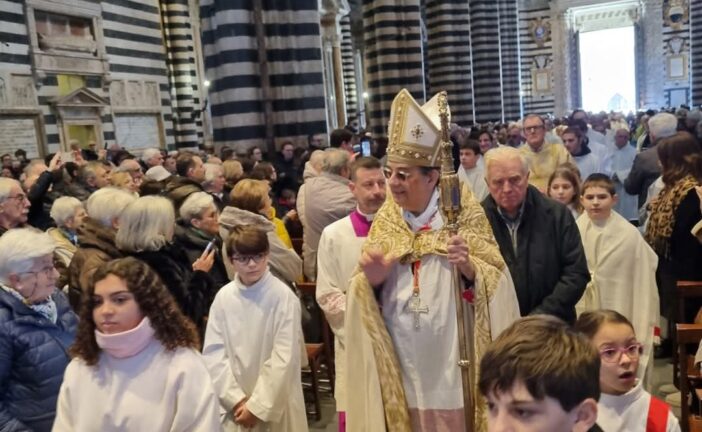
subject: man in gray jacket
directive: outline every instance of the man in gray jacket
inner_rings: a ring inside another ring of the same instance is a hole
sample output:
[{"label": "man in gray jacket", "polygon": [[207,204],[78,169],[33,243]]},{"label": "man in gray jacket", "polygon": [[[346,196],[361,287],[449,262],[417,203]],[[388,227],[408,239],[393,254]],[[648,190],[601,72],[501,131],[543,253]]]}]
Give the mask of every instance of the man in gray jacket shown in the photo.
[{"label": "man in gray jacket", "polygon": [[302,199],[297,200],[304,202],[303,237],[303,271],[306,278],[312,281],[316,280],[317,249],[322,231],[328,225],[350,214],[356,208],[356,201],[349,189],[351,156],[347,151],[333,148],[325,151],[325,156],[321,175],[311,178],[306,181]]}]

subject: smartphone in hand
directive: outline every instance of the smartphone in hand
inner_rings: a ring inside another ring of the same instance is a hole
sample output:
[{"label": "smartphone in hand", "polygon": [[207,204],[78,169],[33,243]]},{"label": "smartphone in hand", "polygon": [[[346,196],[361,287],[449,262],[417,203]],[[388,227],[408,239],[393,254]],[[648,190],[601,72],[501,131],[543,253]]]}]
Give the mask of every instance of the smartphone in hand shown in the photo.
[{"label": "smartphone in hand", "polygon": [[213,248],[215,246],[216,238],[212,238],[212,239],[207,245],[204,251],[204,253],[205,255],[209,253]]}]

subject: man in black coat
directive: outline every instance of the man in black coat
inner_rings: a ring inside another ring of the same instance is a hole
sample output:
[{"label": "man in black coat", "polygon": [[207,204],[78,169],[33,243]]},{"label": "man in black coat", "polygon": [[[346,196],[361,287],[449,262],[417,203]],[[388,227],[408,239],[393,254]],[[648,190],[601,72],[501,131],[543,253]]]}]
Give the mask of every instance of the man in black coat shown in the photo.
[{"label": "man in black coat", "polygon": [[575,305],[580,299],[590,278],[585,255],[577,226],[569,210],[563,205],[543,196],[537,189],[528,185],[529,172],[527,162],[518,150],[510,147],[502,147],[490,151],[486,156],[486,174],[490,195],[482,203],[503,257],[507,264],[514,282],[522,316],[533,314],[548,314],[556,316],[572,324],[575,320]]}]

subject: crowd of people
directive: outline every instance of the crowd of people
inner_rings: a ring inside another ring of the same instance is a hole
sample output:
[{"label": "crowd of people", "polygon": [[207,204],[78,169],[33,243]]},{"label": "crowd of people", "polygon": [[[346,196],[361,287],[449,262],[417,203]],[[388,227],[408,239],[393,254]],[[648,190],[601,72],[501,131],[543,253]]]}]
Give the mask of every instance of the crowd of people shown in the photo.
[{"label": "crowd of people", "polygon": [[[391,122],[387,137],[375,137],[368,156],[359,144],[369,134],[340,128],[325,137],[310,135],[307,147],[284,141],[275,156],[253,146],[243,155],[225,146],[217,152],[146,149],[135,155],[116,146],[98,151],[93,145],[28,161],[23,151],[2,156],[0,187],[0,430],[303,431],[308,429],[300,369],[308,363],[304,343],[319,342],[322,312],[333,331],[336,379],[334,395],[340,431],[455,430],[471,429],[542,431],[679,431],[669,407],[649,394],[654,350],[664,356],[671,343],[676,280],[702,280],[701,208],[702,190],[702,112],[684,109],[626,115],[577,111],[560,120],[531,114],[512,124],[450,125],[454,164],[461,189],[455,232],[448,233],[440,180],[442,130],[435,98],[422,107],[404,90],[394,101],[391,116],[414,116],[408,121]],[[474,388],[462,387],[460,336],[465,330]],[[316,284],[315,298],[306,298],[296,288],[301,281]],[[456,326],[458,301],[468,313],[462,331]],[[473,417],[465,417],[466,399],[473,400]],[[691,304],[686,318],[692,321],[700,305]]]}]

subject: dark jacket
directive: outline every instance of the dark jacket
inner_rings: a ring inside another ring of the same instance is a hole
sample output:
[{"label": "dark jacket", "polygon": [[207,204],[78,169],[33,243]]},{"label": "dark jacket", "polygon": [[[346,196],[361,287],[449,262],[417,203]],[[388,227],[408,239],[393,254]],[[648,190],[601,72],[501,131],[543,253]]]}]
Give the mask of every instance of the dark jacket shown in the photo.
[{"label": "dark jacket", "polygon": [[638,207],[640,208],[645,204],[649,187],[661,174],[661,169],[659,165],[659,159],[656,146],[640,153],[635,156],[632,167],[628,176],[624,182],[624,187],[627,193],[634,195],[638,195]]},{"label": "dark jacket", "polygon": [[525,200],[525,204],[521,222],[517,231],[517,255],[513,249],[510,235],[506,224],[498,212],[497,205],[490,195],[482,203],[503,257],[507,264],[514,282],[522,316],[541,313],[554,315],[570,323],[575,321],[575,305],[580,299],[590,278],[585,255],[579,232],[571,213],[565,206],[545,197],[534,186],[529,186]]},{"label": "dark jacket", "polygon": [[49,191],[52,184],[61,182],[62,174],[61,169],[54,172],[46,171],[41,174],[29,190],[27,196],[30,203],[30,208],[28,214],[28,223],[32,226],[44,231],[54,225],[50,217],[50,210],[54,200],[60,196],[56,191]]},{"label": "dark jacket", "polygon": [[122,257],[122,253],[115,246],[116,229],[105,227],[95,220],[88,217],[77,230],[78,236],[78,248],[69,265],[68,270],[69,299],[74,310],[78,311],[82,294],[87,291],[92,275],[100,265],[108,261]]},{"label": "dark jacket", "polygon": [[[209,236],[190,226],[187,227],[178,222],[175,231],[176,245],[182,248],[187,256],[190,263],[195,262],[202,254],[213,237]],[[216,234],[215,239],[215,258],[213,266],[209,273],[208,273],[212,279],[217,290],[223,286],[230,282],[223,260],[222,249],[222,240],[220,236]]]},{"label": "dark jacket", "polygon": [[674,216],[674,225],[670,240],[670,256],[672,263],[672,269],[677,280],[693,280],[698,281],[702,280],[702,246],[695,236],[691,235],[691,230],[702,218],[699,198],[695,190],[691,189],[675,211]]},{"label": "dark jacket", "polygon": [[78,319],[71,309],[65,296],[58,290],[52,295],[57,307],[58,317],[56,325],[32,310],[2,288],[0,288],[0,430],[16,432],[42,432],[51,430],[55,415],[57,400],[65,369],[70,361],[68,350],[75,338]]},{"label": "dark jacket", "polygon": [[204,317],[209,313],[209,308],[219,287],[215,287],[213,280],[207,273],[200,271],[193,271],[192,265],[183,249],[174,244],[170,244],[156,251],[146,251],[130,254],[147,264],[160,276],[166,287],[172,295],[184,314],[192,320],[204,335],[205,322]]},{"label": "dark jacket", "polygon": [[91,187],[76,180],[72,184],[68,185],[65,191],[67,196],[71,196],[76,198],[82,201],[87,201],[91,194],[98,189]]},{"label": "dark jacket", "polygon": [[200,183],[197,182],[186,177],[176,176],[172,176],[167,183],[164,192],[165,196],[173,202],[177,214],[180,207],[188,196],[193,193],[204,191]]}]

